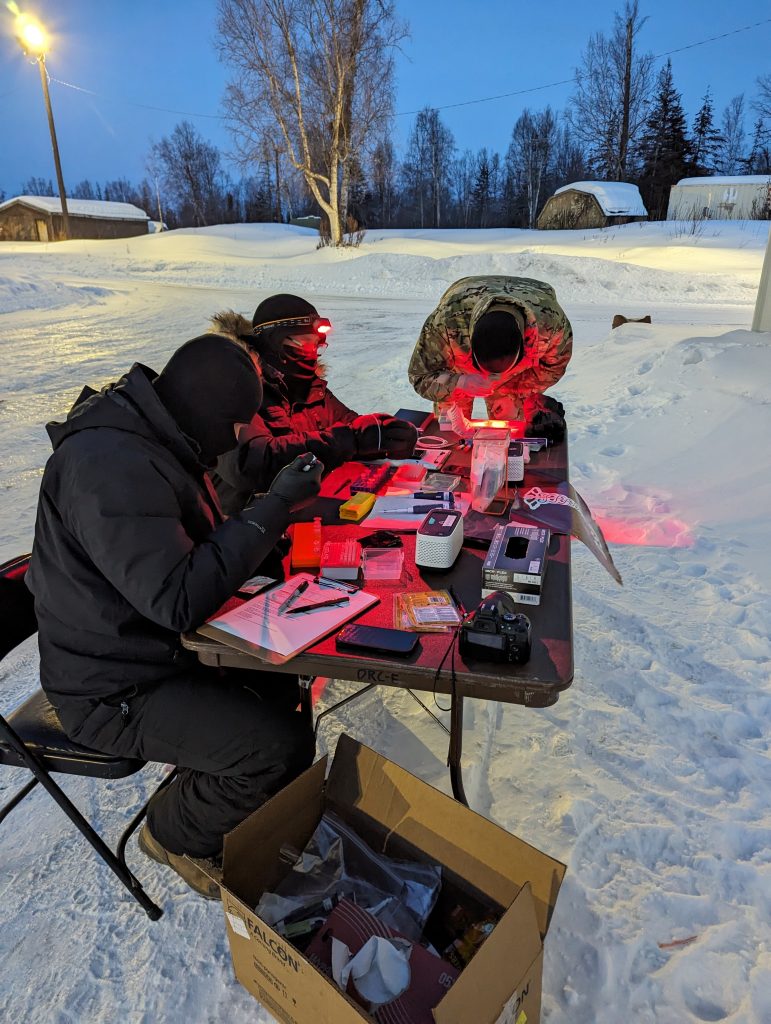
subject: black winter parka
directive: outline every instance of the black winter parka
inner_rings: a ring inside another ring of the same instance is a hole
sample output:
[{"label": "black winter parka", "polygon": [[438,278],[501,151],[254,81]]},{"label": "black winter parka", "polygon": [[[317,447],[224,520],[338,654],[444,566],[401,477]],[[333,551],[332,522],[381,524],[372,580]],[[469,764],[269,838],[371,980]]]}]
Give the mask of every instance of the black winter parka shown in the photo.
[{"label": "black winter parka", "polygon": [[38,619],[42,685],[55,707],[76,709],[72,702],[108,700],[134,688],[145,688],[170,677],[188,673],[194,658],[181,649],[179,633],[199,626],[227,600],[270,552],[288,524],[289,508],[278,498],[265,494],[244,512],[225,521],[194,442],[183,435],[150,384],[157,374],[139,363],[115,384],[78,402],[64,422],[46,426],[55,451],[46,464],[40,491],[31,564],[27,577]]}]

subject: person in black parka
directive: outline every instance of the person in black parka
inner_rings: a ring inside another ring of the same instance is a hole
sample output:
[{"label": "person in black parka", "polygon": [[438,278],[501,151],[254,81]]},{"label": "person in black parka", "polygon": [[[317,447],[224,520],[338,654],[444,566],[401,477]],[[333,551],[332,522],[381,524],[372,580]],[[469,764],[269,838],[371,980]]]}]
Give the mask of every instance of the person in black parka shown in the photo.
[{"label": "person in black parka", "polygon": [[179,777],[152,800],[140,842],[143,851],[178,870],[200,893],[217,895],[201,872],[193,878],[182,855],[209,858],[220,854],[223,835],[314,760],[313,731],[296,709],[298,692],[296,676],[205,669],[180,643],[180,633],[194,629],[217,611],[258,567],[287,527],[292,507],[318,494],[322,466],[308,469],[310,456],[298,458],[238,515],[225,520],[206,471],[235,441],[235,425],[248,421],[263,392],[257,367],[243,347],[214,336],[201,336],[178,349],[159,376],[141,363],[100,393],[83,394],[64,421],[47,425],[53,448],[41,484],[31,564],[26,579],[34,598],[38,622],[42,685],[69,737],[93,749],[181,766]]},{"label": "person in black parka", "polygon": [[249,495],[300,452],[313,452],[329,470],[347,461],[388,457],[405,458],[412,454],[418,435],[413,425],[384,413],[358,414],[342,403],[329,388],[319,356],[331,327],[310,302],[293,294],[276,294],[259,303],[251,322],[233,311],[218,313],[211,321],[213,330],[250,348],[258,357],[262,366],[264,391],[262,404],[239,434],[239,446],[220,458],[212,478],[225,513],[240,511]]}]

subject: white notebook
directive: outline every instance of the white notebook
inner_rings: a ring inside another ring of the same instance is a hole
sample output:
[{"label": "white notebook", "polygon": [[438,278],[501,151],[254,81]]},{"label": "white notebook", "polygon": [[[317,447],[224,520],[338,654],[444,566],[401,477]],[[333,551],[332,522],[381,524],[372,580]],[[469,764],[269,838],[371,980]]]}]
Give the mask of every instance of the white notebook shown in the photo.
[{"label": "white notebook", "polygon": [[[237,608],[209,620],[196,631],[200,634],[219,641],[271,664],[282,664],[379,601],[378,596],[362,591],[348,594],[336,588],[318,586],[311,574],[301,572],[280,585],[245,602]],[[289,607],[299,609],[318,602],[348,597],[348,602],[340,605],[296,614],[278,613],[279,607],[303,580],[310,585]]]}]

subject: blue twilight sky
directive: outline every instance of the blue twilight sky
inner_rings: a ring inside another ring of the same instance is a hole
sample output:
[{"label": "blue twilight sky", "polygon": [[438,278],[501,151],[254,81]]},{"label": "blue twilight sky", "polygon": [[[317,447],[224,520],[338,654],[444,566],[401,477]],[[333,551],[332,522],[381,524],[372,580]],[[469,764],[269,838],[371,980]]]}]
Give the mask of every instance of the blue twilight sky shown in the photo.
[{"label": "blue twilight sky", "polygon": [[[37,15],[55,33],[47,64],[51,76],[87,92],[50,83],[66,186],[71,187],[84,178],[102,182],[118,176],[140,181],[150,142],[170,132],[184,116],[193,122],[202,135],[226,152],[231,142],[218,114],[227,73],[215,53],[216,3],[210,0],[31,0],[27,6],[19,0],[19,7]],[[554,0],[541,6],[506,0],[396,0],[398,10],[411,27],[397,66],[397,112],[410,112],[427,104],[442,106],[570,79],[591,32],[611,30],[614,11],[623,7],[623,0]],[[771,72],[771,6],[768,0],[675,0],[641,0],[641,10],[650,17],[643,30],[642,45],[656,55],[765,20],[763,25],[672,55],[675,84],[682,94],[690,123],[707,86],[711,87],[718,116],[732,96],[744,92],[749,103],[755,93],[755,77]],[[55,177],[37,68],[23,57],[10,32],[12,18],[0,0],[0,186],[10,197],[29,176]],[[524,106],[564,108],[572,90],[569,83],[514,97],[442,110],[442,117],[454,133],[458,149],[488,147],[505,152],[513,123]],[[402,152],[414,116],[397,116],[393,138]],[[751,131],[753,115],[750,111],[746,130]]]}]

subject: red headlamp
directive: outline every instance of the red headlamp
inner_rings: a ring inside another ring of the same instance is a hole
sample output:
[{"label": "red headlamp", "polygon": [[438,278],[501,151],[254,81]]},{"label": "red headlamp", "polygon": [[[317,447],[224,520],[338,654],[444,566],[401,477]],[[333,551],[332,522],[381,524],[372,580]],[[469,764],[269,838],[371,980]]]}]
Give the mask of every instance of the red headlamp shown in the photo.
[{"label": "red headlamp", "polygon": [[267,322],[254,326],[252,330],[252,335],[258,337],[267,330],[277,328],[308,328],[307,333],[316,333],[320,340],[325,341],[327,335],[332,329],[331,321],[327,318],[309,315],[298,317],[281,319]]}]

